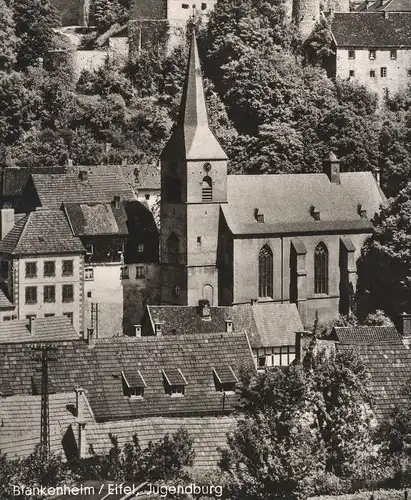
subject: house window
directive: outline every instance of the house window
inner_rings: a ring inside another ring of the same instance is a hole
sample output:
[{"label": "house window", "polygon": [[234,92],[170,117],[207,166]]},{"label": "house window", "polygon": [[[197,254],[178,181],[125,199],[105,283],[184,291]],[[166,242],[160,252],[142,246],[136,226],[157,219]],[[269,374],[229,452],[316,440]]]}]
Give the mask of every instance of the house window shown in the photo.
[{"label": "house window", "polygon": [[137,266],[136,269],[136,279],[140,278],[144,278],[145,276],[144,270],[144,266]]},{"label": "house window", "polygon": [[124,253],[124,243],[121,243],[117,244],[117,251],[119,254]]},{"label": "house window", "polygon": [[72,276],[73,274],[73,260],[63,260],[62,265],[62,275],[65,276]]},{"label": "house window", "polygon": [[25,277],[28,278],[33,278],[37,277],[37,263],[35,262],[26,262],[25,269]]},{"label": "house window", "polygon": [[145,194],[145,198],[146,200],[150,200],[150,194]]},{"label": "house window", "polygon": [[183,9],[189,9],[189,4],[183,3],[182,6]]},{"label": "house window", "polygon": [[92,267],[86,267],[84,273],[85,280],[89,280],[88,281],[94,280],[94,268]]},{"label": "house window", "polygon": [[271,249],[268,245],[264,245],[261,249],[259,255],[259,267],[258,271],[259,291],[259,297],[273,297],[273,254]]},{"label": "house window", "polygon": [[69,319],[72,325],[73,323],[73,312],[64,312],[63,315],[64,316],[68,318],[69,318]]},{"label": "house window", "polygon": [[31,318],[31,320],[36,318],[36,314],[28,314],[30,315],[26,315],[26,319],[30,320]]},{"label": "house window", "polygon": [[354,70],[350,70],[349,72],[349,76],[352,77],[356,76],[355,75],[355,71]]},{"label": "house window", "polygon": [[174,284],[173,289],[173,294],[175,297],[179,297],[181,292],[181,288],[180,285],[176,284]]},{"label": "house window", "polygon": [[314,290],[315,294],[328,294],[328,260],[329,262],[328,250],[326,246],[322,241],[317,246],[315,250],[314,257]]},{"label": "house window", "polygon": [[202,185],[202,201],[204,202],[208,202],[212,201],[212,180],[210,176],[206,176],[203,178]]},{"label": "house window", "polygon": [[348,53],[348,59],[355,59],[355,50],[349,50]]},{"label": "house window", "polygon": [[43,316],[46,318],[50,317],[54,317],[56,315],[53,313],[47,313]]},{"label": "house window", "polygon": [[129,279],[129,270],[128,266],[125,266],[121,267],[121,279]]},{"label": "house window", "polygon": [[171,263],[178,263],[179,259],[179,239],[177,235],[173,232],[172,232],[167,240],[167,246],[168,262]]},{"label": "house window", "polygon": [[86,250],[86,254],[90,256],[93,255],[94,251],[94,248],[92,244],[88,244],[86,245],[85,246]]},{"label": "house window", "polygon": [[12,319],[12,317],[10,316],[4,316],[3,319],[3,321],[11,321]]},{"label": "house window", "polygon": [[25,292],[25,303],[28,304],[36,304],[37,302],[37,287],[26,287]]},{"label": "house window", "polygon": [[396,60],[397,58],[397,50],[394,49],[390,51],[390,59],[392,60]]},{"label": "house window", "polygon": [[376,76],[375,70],[370,70],[370,76],[371,78],[375,78]]},{"label": "house window", "polygon": [[375,60],[376,58],[376,50],[374,49],[370,49],[369,52],[369,59],[371,60]]},{"label": "house window", "polygon": [[49,285],[51,286],[44,286],[44,297],[43,299],[45,303],[54,303],[55,301],[55,286]]},{"label": "house window", "polygon": [[207,4],[203,2],[201,5],[201,10],[206,10],[207,8]]},{"label": "house window", "polygon": [[144,394],[144,388],[146,387],[146,383],[140,371],[131,369],[123,372],[121,372],[122,376],[123,386],[123,395],[132,398],[143,398]]},{"label": "house window", "polygon": [[54,277],[55,275],[55,262],[53,261],[45,261],[44,264],[44,277]]},{"label": "house window", "polygon": [[63,285],[62,290],[62,302],[65,303],[73,302],[74,300],[74,289],[73,285]]},{"label": "house window", "polygon": [[387,68],[385,67],[381,67],[380,72],[380,76],[384,78],[387,77]]},{"label": "house window", "polygon": [[165,389],[166,393],[172,396],[183,396],[185,392],[185,387],[187,384],[186,380],[180,369],[168,369],[166,370],[162,370]]},{"label": "house window", "polygon": [[234,392],[236,384],[238,380],[232,369],[230,365],[224,365],[226,366],[221,366],[217,368],[213,368],[214,379],[216,388],[217,391],[222,392]]},{"label": "house window", "polygon": [[144,252],[144,245],[143,243],[139,243],[137,246],[137,252],[140,253]]}]

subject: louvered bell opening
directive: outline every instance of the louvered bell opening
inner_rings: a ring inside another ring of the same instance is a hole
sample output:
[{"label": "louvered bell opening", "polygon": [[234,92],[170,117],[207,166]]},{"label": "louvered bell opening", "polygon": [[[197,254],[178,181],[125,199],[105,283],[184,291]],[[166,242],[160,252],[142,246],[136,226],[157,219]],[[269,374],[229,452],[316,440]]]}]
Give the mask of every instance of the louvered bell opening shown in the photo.
[{"label": "louvered bell opening", "polygon": [[209,186],[202,188],[202,200],[203,202],[212,201],[212,188]]}]

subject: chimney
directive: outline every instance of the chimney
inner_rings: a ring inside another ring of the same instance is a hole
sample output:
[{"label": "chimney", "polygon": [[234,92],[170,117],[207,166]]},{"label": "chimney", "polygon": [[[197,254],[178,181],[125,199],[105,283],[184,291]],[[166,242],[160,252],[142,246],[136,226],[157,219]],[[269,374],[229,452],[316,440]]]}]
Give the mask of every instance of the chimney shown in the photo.
[{"label": "chimney", "polygon": [[89,347],[94,347],[95,343],[95,339],[94,328],[87,328],[87,342]]},{"label": "chimney", "polygon": [[3,240],[6,235],[10,232],[14,225],[14,209],[12,208],[3,208],[2,210],[1,208],[0,225],[0,240]]},{"label": "chimney", "polygon": [[139,325],[134,325],[134,333],[135,337],[141,337],[142,331],[142,326],[138,324]]},{"label": "chimney", "polygon": [[86,181],[88,179],[88,175],[87,171],[83,170],[82,170],[80,171],[79,172],[79,179],[82,181]]},{"label": "chimney", "polygon": [[379,167],[375,167],[374,172],[374,176],[379,186],[381,185],[381,171]]},{"label": "chimney", "polygon": [[226,327],[226,332],[228,333],[232,333],[233,331],[233,321],[231,320],[227,320],[225,321]]},{"label": "chimney", "polygon": [[340,161],[335,154],[331,151],[328,157],[324,159],[323,164],[324,162],[324,171],[329,178],[330,182],[336,184],[340,184]]},{"label": "chimney", "polygon": [[161,336],[161,324],[159,323],[155,323],[155,335],[157,336]]},{"label": "chimney", "polygon": [[399,316],[399,330],[403,337],[406,338],[411,338],[411,314],[403,312]]},{"label": "chimney", "polygon": [[366,219],[367,217],[367,211],[363,206],[362,204],[358,204],[357,211],[361,218]]},{"label": "chimney", "polygon": [[205,299],[201,299],[203,300],[199,300],[199,304],[198,308],[199,314],[202,319],[211,320],[210,302]]},{"label": "chimney", "polygon": [[85,426],[86,428],[85,415],[85,405],[84,394],[85,392],[83,388],[79,387],[80,388],[75,388],[76,397],[77,431],[78,458],[84,458],[87,453],[86,433]]},{"label": "chimney", "polygon": [[27,319],[29,320],[28,327],[30,333],[33,334],[34,334],[34,327],[35,317],[33,316],[31,316]]},{"label": "chimney", "polygon": [[121,197],[119,196],[114,196],[113,200],[113,204],[116,209],[119,209],[120,207],[121,201]]}]

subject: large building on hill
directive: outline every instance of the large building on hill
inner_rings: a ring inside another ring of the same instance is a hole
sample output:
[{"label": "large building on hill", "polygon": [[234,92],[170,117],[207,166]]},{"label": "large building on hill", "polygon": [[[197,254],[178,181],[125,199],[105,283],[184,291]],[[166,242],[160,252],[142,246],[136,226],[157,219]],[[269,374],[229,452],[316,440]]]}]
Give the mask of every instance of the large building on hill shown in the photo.
[{"label": "large building on hill", "polygon": [[211,305],[239,304],[257,300],[296,304],[304,323],[312,322],[318,310],[322,319],[334,317],[340,312],[347,313],[356,287],[356,265],[363,243],[374,230],[372,220],[385,198],[372,172],[340,172],[340,161],[332,154],[326,159],[324,174],[227,175],[227,156],[211,130],[207,114],[200,63],[196,43],[193,37],[178,122],[161,156],[162,189],[160,249],[161,269],[161,296],[163,304],[197,305],[199,300],[208,300]]}]

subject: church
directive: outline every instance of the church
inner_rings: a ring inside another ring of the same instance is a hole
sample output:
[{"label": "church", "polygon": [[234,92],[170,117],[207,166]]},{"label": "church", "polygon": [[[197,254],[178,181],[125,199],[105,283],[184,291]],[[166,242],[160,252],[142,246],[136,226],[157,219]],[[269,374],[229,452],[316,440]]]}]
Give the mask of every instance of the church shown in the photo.
[{"label": "church", "polygon": [[373,231],[373,219],[385,199],[377,180],[371,172],[341,172],[339,159],[331,152],[325,160],[323,173],[295,174],[227,175],[228,158],[212,131],[208,120],[200,61],[196,41],[193,36],[178,121],[161,155],[161,230],[160,234],[161,302],[165,305],[197,305],[200,300],[208,300],[212,306],[262,302],[295,303],[304,324],[312,323],[318,311],[319,320],[325,321],[349,312],[351,302],[356,289],[356,266],[363,244]]}]

